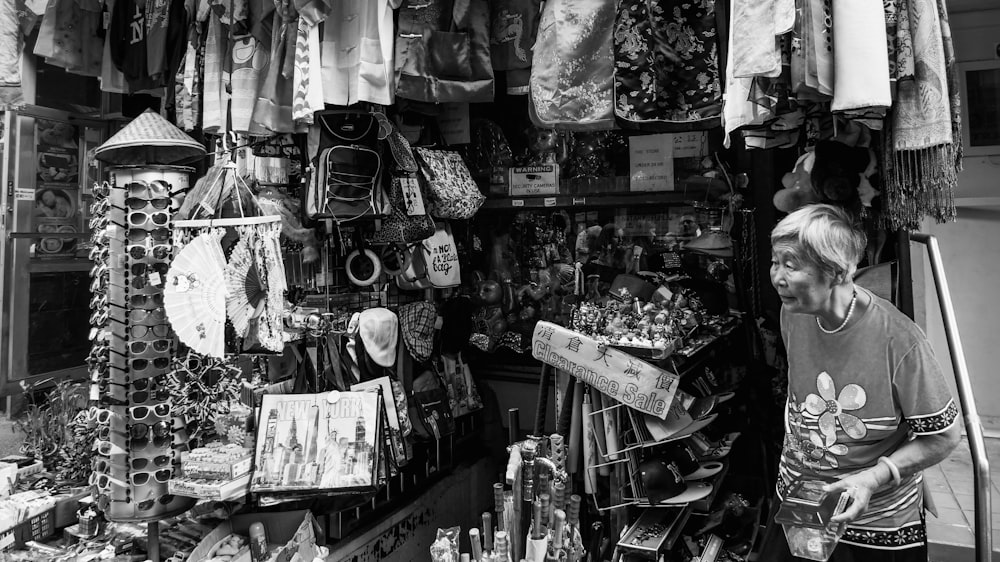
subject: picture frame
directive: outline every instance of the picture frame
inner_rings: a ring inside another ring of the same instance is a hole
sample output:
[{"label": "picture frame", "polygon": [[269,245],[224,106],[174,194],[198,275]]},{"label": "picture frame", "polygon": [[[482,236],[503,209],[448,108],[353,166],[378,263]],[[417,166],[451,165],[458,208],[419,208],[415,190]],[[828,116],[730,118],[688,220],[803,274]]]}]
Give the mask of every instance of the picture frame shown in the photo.
[{"label": "picture frame", "polygon": [[969,156],[1000,155],[1000,59],[994,60],[971,61],[958,63],[961,84],[962,128],[962,140],[964,155]]}]

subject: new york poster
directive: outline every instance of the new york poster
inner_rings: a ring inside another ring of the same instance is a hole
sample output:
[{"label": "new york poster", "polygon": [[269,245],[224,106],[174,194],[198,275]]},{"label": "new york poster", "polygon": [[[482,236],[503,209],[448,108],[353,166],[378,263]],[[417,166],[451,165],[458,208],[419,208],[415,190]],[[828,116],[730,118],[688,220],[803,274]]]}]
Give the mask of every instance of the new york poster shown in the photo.
[{"label": "new york poster", "polygon": [[362,489],[376,486],[378,477],[376,466],[380,462],[382,405],[379,393],[367,391],[296,395],[263,395],[256,447],[254,476],[251,482],[251,492],[272,492],[314,490]]}]

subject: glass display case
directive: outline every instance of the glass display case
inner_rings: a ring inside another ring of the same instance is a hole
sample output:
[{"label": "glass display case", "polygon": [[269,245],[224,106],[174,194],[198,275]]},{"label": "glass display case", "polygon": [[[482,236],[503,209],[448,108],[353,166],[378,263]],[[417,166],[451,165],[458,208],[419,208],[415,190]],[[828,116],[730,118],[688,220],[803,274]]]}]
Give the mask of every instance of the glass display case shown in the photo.
[{"label": "glass display case", "polygon": [[23,381],[82,376],[86,374],[85,359],[89,349],[88,326],[91,293],[89,271],[89,211],[93,183],[103,176],[101,169],[86,156],[106,138],[107,123],[33,105],[3,112],[3,130],[1,135],[3,189],[0,195],[2,245],[0,249],[0,295],[3,299],[0,333],[0,380],[7,395],[17,392],[14,386]]}]

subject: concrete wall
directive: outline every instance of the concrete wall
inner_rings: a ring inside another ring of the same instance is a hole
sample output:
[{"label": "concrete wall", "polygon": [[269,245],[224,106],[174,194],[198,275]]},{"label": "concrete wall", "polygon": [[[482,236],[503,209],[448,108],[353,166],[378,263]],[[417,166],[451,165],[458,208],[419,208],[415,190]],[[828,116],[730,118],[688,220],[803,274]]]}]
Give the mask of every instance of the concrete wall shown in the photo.
[{"label": "concrete wall", "polygon": [[[988,434],[1000,435],[1000,377],[998,371],[1000,339],[1000,204],[1000,149],[996,155],[966,156],[958,190],[958,222],[945,224],[925,223],[923,230],[938,239],[943,259],[978,409]],[[952,14],[951,23],[958,62],[999,61],[995,47],[1000,41],[1000,11],[994,2],[981,2],[982,9]],[[914,257],[915,305],[918,320],[924,328],[951,382],[953,377],[940,310],[924,248],[914,243],[912,247]]]}]

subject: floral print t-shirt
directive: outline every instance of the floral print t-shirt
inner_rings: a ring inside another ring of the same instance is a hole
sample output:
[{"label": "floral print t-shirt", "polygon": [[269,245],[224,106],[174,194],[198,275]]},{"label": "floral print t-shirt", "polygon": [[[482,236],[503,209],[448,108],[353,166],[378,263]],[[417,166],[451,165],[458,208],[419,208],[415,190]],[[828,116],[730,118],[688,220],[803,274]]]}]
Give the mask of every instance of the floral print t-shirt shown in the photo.
[{"label": "floral print t-shirt", "polygon": [[[889,302],[871,294],[872,303],[857,323],[836,334],[821,333],[813,315],[781,312],[781,328],[788,355],[789,384],[785,418],[785,436],[776,491],[780,499],[791,482],[801,479],[831,482],[844,475],[875,466],[879,457],[889,455],[914,436],[935,434],[947,430],[956,420],[958,411],[938,363],[923,332]],[[849,525],[841,541],[870,548],[899,549],[917,546],[926,541],[923,513],[922,473],[905,478],[898,487],[888,486],[875,492],[865,513]]]}]

